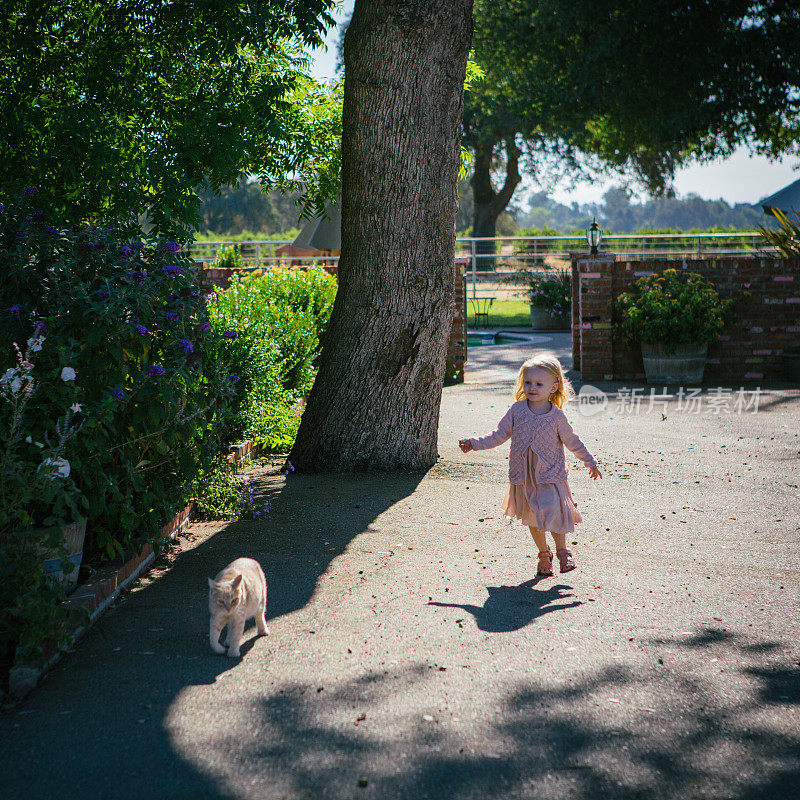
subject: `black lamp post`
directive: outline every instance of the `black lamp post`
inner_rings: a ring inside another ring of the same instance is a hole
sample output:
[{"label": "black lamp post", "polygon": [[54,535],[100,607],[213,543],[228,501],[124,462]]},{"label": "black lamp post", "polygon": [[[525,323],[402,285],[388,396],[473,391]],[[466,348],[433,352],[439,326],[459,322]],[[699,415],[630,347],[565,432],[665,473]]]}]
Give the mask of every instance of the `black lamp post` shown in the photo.
[{"label": "black lamp post", "polygon": [[590,251],[592,255],[598,255],[598,247],[602,238],[602,230],[597,223],[594,217],[593,221],[586,231],[586,239],[591,249]]}]

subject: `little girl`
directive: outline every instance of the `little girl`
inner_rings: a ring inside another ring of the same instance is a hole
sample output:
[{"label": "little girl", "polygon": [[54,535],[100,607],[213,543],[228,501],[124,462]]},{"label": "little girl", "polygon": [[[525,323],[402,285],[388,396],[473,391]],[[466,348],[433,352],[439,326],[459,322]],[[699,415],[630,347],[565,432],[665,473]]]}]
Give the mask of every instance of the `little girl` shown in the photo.
[{"label": "little girl", "polygon": [[575,523],[583,521],[570,491],[563,445],[573,452],[588,468],[593,479],[602,478],[595,459],[573,430],[562,409],[565,401],[575,394],[557,357],[542,353],[522,363],[514,392],[515,402],[500,421],[497,430],[485,437],[458,440],[463,453],[498,446],[511,438],[509,462],[509,486],[501,509],[507,519],[519,518],[529,528],[539,551],[537,574],[541,576],[553,576],[552,553],[547,544],[546,532],[550,531],[554,539],[561,573],[575,569],[576,565],[571,552],[566,546],[566,534],[575,531]]}]

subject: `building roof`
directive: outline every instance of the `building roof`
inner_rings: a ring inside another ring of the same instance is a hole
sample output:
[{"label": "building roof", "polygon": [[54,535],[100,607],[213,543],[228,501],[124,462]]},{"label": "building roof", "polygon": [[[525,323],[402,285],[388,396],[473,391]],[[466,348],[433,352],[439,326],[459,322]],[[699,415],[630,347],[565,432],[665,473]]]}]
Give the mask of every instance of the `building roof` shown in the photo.
[{"label": "building roof", "polygon": [[800,212],[800,179],[773,194],[759,201],[755,206],[761,206],[766,214],[774,214],[773,209],[779,210],[785,213],[790,213],[794,211]]},{"label": "building roof", "polygon": [[296,247],[309,248],[320,250],[341,250],[341,213],[338,201],[331,201],[326,206],[326,212],[328,216],[314,217],[306,223],[292,244]]}]

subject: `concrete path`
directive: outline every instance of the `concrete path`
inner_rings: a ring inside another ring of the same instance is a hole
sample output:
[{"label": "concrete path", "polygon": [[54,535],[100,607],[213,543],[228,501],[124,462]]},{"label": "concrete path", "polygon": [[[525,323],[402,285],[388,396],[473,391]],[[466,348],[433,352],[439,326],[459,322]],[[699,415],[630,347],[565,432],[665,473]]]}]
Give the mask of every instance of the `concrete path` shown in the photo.
[{"label": "concrete path", "polygon": [[[535,549],[526,528],[504,522],[498,508],[506,487],[508,446],[465,455],[456,448],[458,437],[492,431],[511,401],[510,388],[528,345],[472,351],[466,384],[444,389],[440,427],[440,462],[426,474],[282,475],[277,461],[256,471],[274,509],[266,521],[192,525],[189,538],[107,615],[24,703],[0,718],[3,797],[12,798],[363,798],[386,799],[589,798],[792,798],[800,796],[800,489],[800,390],[778,389],[760,394],[758,410],[740,414],[707,391],[689,408],[681,397],[654,408],[629,402],[631,386],[608,386],[607,405],[566,408],[575,430],[599,460],[604,479],[595,483],[569,453],[570,481],[585,520],[572,539],[578,570],[537,580]],[[270,637],[247,639],[240,662],[213,655],[207,643],[206,578],[241,554],[259,558],[268,576]],[[564,340],[556,336],[540,344],[563,354]]]}]

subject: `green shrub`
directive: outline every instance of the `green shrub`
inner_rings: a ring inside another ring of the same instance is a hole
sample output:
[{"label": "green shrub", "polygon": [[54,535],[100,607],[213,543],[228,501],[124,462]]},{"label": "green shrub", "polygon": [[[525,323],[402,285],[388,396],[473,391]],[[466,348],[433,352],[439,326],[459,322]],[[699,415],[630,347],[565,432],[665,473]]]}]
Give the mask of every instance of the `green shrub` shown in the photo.
[{"label": "green shrub", "polygon": [[241,269],[244,265],[238,249],[233,244],[220,249],[213,265],[214,268],[221,269]]},{"label": "green shrub", "polygon": [[614,325],[629,343],[645,342],[654,344],[661,342],[666,344],[665,353],[674,352],[674,345],[713,341],[721,332],[734,301],[721,299],[715,287],[700,274],[667,269],[660,273],[641,278],[634,282],[631,291],[620,294],[613,305]]},{"label": "green shrub", "polygon": [[199,519],[210,520],[257,519],[269,513],[270,503],[261,498],[256,491],[253,478],[239,478],[234,467],[221,459],[209,469],[202,471],[197,478],[193,495],[194,513]]},{"label": "green shrub", "polygon": [[316,364],[336,293],[336,280],[320,267],[306,270],[275,270],[262,274],[235,276],[229,289],[218,293],[209,305],[211,321],[217,334],[215,356],[227,372],[238,377],[236,384],[236,400],[225,419],[224,432],[229,441],[250,437],[271,451],[285,451],[292,446],[299,424],[299,409],[296,400],[310,392],[316,373]]}]

